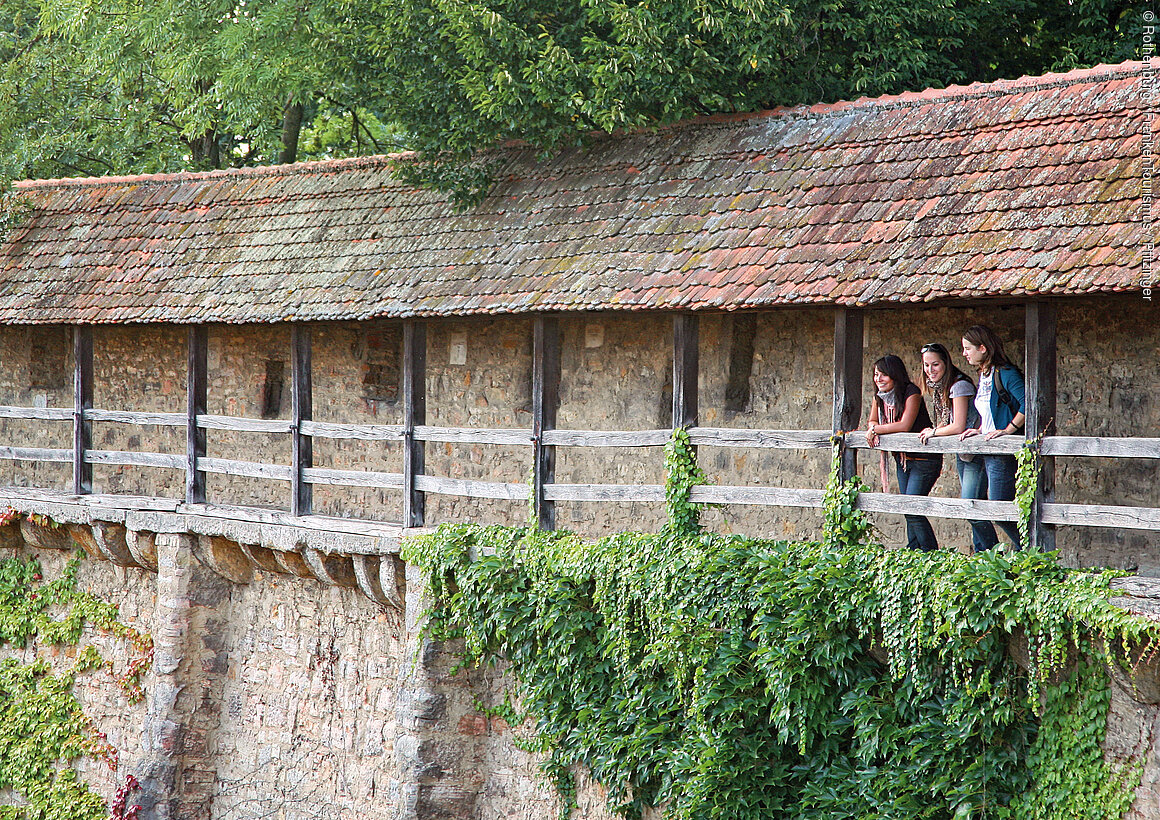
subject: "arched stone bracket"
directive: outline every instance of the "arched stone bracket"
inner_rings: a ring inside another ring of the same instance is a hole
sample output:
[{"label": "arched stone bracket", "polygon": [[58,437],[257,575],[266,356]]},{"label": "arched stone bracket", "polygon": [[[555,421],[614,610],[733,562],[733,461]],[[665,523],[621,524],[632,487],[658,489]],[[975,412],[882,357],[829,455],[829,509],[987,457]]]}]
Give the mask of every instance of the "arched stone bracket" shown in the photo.
[{"label": "arched stone bracket", "polygon": [[199,536],[193,543],[194,554],[204,564],[220,576],[235,583],[244,584],[251,582],[254,575],[254,566],[236,542],[216,536]]},{"label": "arched stone bracket", "polygon": [[382,556],[353,555],[351,559],[356,579],[360,590],[370,599],[383,606],[392,608],[400,612],[405,612],[405,594],[406,584],[402,562],[394,555]]},{"label": "arched stone bracket", "polygon": [[155,572],[158,570],[158,561],[156,541],[156,533],[141,531],[127,530],[125,538],[127,548],[139,566]]},{"label": "arched stone bracket", "polygon": [[314,575],[321,583],[355,589],[358,585],[350,556],[323,553],[308,547],[303,549],[302,554],[304,561]]},{"label": "arched stone bracket", "polygon": [[40,549],[73,550],[77,545],[69,530],[63,527],[58,528],[37,524],[27,519],[21,519],[20,524],[20,534],[25,542]]}]

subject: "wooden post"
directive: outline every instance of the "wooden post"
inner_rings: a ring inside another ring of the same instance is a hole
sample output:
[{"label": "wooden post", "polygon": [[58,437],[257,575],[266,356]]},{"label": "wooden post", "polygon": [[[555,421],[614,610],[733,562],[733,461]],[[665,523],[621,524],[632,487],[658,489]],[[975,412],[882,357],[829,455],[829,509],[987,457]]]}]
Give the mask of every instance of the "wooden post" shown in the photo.
[{"label": "wooden post", "polygon": [[[1057,410],[1057,308],[1053,301],[1033,301],[1026,304],[1025,339],[1026,371],[1026,437],[1032,439],[1049,432],[1055,421]],[[1042,523],[1043,504],[1053,502],[1055,498],[1055,470],[1054,457],[1042,457],[1039,483],[1031,513],[1029,533],[1030,547],[1044,551],[1055,550],[1055,526]]]},{"label": "wooden post", "polygon": [[537,316],[534,321],[532,392],[533,410],[533,487],[535,514],[538,527],[543,530],[555,530],[555,512],[554,503],[544,498],[544,486],[554,482],[555,447],[543,444],[543,432],[555,429],[559,400],[560,360],[558,318]]},{"label": "wooden post", "polygon": [[78,495],[92,493],[92,465],[85,461],[86,450],[91,449],[91,422],[84,417],[85,411],[93,408],[93,339],[91,326],[74,326],[73,331],[74,375],[74,437],[73,470],[73,492]]},{"label": "wooden post", "polygon": [[292,490],[291,513],[297,517],[312,514],[312,485],[303,479],[303,470],[312,467],[312,437],[301,432],[301,422],[312,420],[311,333],[308,327],[295,323],[291,327],[292,367]]},{"label": "wooden post", "polygon": [[414,438],[414,427],[426,424],[426,325],[420,321],[409,320],[404,323],[403,334],[403,374],[402,383],[404,406],[404,506],[402,523],[404,527],[420,527],[424,525],[425,511],[425,494],[415,487],[415,477],[423,474],[425,467],[425,443]]},{"label": "wooden post", "polygon": [[696,426],[698,413],[699,335],[699,317],[695,314],[679,314],[674,317],[673,350],[673,405],[672,424],[673,428]]},{"label": "wooden post", "polygon": [[[862,404],[862,380],[864,315],[861,309],[839,307],[835,314],[832,429],[834,433],[847,432],[858,428],[861,420]],[[843,452],[840,476],[843,481],[852,479],[857,473],[856,451],[847,447]]]},{"label": "wooden post", "polygon": [[192,504],[206,504],[206,473],[198,468],[198,460],[206,456],[206,431],[197,425],[197,416],[207,414],[207,400],[208,338],[206,325],[191,325],[188,331],[187,354],[187,424],[186,502]]}]

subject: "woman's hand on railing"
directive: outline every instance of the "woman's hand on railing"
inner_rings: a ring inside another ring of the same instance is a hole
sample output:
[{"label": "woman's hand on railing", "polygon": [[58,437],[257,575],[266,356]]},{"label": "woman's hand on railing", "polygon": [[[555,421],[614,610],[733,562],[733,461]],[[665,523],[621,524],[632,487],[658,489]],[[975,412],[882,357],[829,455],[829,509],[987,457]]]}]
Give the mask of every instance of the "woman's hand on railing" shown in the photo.
[{"label": "woman's hand on railing", "polygon": [[878,446],[879,438],[873,423],[869,423],[867,429],[866,436],[868,447],[875,448]]},{"label": "woman's hand on railing", "polygon": [[959,436],[959,440],[961,441],[973,436],[979,435],[981,434],[981,430],[977,428],[966,428]]},{"label": "woman's hand on railing", "polygon": [[935,436],[935,429],[932,427],[928,427],[918,433],[919,439],[922,444],[927,444],[930,439]]}]

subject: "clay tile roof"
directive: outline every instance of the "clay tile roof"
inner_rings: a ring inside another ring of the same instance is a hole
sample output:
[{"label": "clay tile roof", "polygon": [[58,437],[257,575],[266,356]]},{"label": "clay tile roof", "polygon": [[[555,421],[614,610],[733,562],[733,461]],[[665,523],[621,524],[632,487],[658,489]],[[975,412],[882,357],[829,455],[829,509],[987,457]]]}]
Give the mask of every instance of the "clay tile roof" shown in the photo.
[{"label": "clay tile roof", "polygon": [[501,178],[483,205],[462,214],[432,193],[410,189],[391,179],[388,158],[377,157],[220,172],[18,183],[37,207],[0,249],[0,323],[249,322],[608,309],[732,309],[803,303],[854,304],[1139,290],[1138,270],[1148,227],[1141,215],[1146,78],[1141,63],[1127,63],[1046,76],[744,115],[711,117],[649,132],[613,135],[537,164],[533,150],[517,145],[496,149]]}]

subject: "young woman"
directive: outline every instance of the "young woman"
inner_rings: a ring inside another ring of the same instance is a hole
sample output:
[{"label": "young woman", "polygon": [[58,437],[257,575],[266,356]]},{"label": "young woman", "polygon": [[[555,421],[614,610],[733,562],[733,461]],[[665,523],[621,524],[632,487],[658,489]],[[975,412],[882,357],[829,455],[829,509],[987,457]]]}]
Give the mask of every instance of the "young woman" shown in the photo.
[{"label": "young woman", "polygon": [[[1025,420],[1025,388],[1022,374],[1005,356],[1001,340],[989,327],[975,324],[965,332],[962,339],[962,353],[967,362],[979,371],[979,381],[974,404],[979,416],[979,425],[964,430],[960,435],[961,440],[976,435],[982,435],[989,440],[1002,436],[1020,433]],[[990,500],[1012,501],[1015,497],[1016,458],[1008,455],[982,455],[988,485],[987,496]],[[995,522],[1007,533],[1016,549],[1021,549],[1018,528],[1014,521]]]},{"label": "young woman", "polygon": [[[911,382],[901,358],[888,354],[874,363],[873,377],[876,390],[867,428],[867,440],[871,447],[877,447],[880,435],[904,432],[917,432],[931,426],[931,420],[918,387]],[[894,453],[899,490],[904,495],[928,495],[942,470],[942,455]],[[922,516],[905,515],[908,536],[907,547],[927,551],[937,549],[937,540],[928,519]]]},{"label": "young woman", "polygon": [[[976,392],[974,382],[951,362],[949,351],[942,344],[934,343],[921,347],[924,376],[923,394],[930,397],[932,409],[932,425],[919,433],[920,439],[924,444],[934,437],[960,435],[967,429],[978,426],[978,417],[972,405]],[[983,461],[973,456],[958,454],[956,458],[956,470],[960,479],[961,492],[960,497],[966,499],[986,499],[987,481]],[[989,521],[972,521],[972,545],[975,552],[990,549],[998,542],[993,524]]]}]

